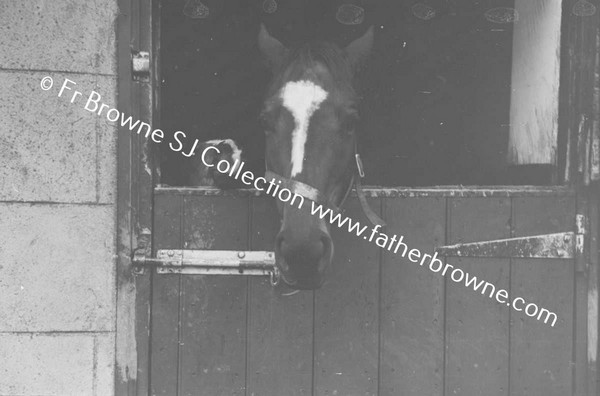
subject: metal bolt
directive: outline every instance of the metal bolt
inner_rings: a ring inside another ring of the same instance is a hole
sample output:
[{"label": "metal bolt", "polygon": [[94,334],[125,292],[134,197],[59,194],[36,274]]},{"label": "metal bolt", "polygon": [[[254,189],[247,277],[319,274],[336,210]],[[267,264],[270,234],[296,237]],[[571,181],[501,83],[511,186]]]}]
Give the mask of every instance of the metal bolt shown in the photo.
[{"label": "metal bolt", "polygon": [[238,258],[243,259],[245,256],[245,252],[238,252]]},{"label": "metal bolt", "polygon": [[167,253],[169,257],[172,257],[174,255],[174,251],[173,250],[169,250]]}]

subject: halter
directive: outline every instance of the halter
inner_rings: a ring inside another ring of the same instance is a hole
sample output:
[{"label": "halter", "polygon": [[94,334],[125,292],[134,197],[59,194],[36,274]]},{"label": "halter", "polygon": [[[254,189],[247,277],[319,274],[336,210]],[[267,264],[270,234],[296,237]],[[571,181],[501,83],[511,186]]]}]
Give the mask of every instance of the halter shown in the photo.
[{"label": "halter", "polygon": [[329,198],[317,189],[305,183],[284,177],[267,169],[265,173],[265,178],[280,181],[281,185],[292,192],[323,206],[331,209],[336,213],[341,212],[341,209],[354,186],[363,212],[372,225],[386,226],[386,224],[371,208],[368,203],[360,181],[365,176],[363,164],[357,149],[357,145],[355,143],[355,156],[356,172],[353,173],[343,198],[337,206],[329,202]]}]

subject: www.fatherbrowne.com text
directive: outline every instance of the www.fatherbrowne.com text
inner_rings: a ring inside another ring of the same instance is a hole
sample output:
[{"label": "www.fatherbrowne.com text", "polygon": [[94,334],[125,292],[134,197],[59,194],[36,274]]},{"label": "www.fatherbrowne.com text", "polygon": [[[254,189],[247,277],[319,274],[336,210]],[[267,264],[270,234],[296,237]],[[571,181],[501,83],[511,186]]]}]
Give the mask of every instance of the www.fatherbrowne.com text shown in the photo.
[{"label": "www.fatherbrowne.com text", "polygon": [[[379,247],[395,254],[399,254],[410,261],[424,267],[428,267],[432,272],[439,273],[443,276],[449,276],[451,280],[457,283],[464,283],[466,287],[489,297],[518,311],[523,311],[526,315],[554,326],[557,320],[556,314],[533,303],[527,303],[521,296],[510,300],[508,291],[504,289],[497,289],[493,284],[470,274],[450,264],[442,262],[438,257],[437,251],[432,255],[423,253],[417,248],[410,249],[404,241],[404,236],[389,235],[380,231],[381,226],[377,225],[367,231],[369,227],[342,214],[315,202],[310,200],[310,213],[334,225],[368,241],[373,242]],[[233,164],[226,160],[221,160],[215,165],[206,161],[206,154],[212,150],[219,151],[217,147],[209,146],[201,153],[202,161],[206,167],[216,167],[217,171],[228,175],[243,183],[291,205],[296,205],[300,210],[306,202],[304,197],[285,188],[280,188],[281,181],[273,179],[268,181],[263,177],[257,177],[250,171],[243,171],[245,163],[235,159]]]}]

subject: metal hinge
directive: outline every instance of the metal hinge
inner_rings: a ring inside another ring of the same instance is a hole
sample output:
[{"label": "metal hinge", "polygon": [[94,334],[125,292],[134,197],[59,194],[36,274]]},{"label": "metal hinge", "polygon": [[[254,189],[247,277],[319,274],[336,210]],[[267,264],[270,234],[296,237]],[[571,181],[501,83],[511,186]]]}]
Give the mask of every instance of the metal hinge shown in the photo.
[{"label": "metal hinge", "polygon": [[143,251],[135,254],[133,260],[134,267],[155,267],[157,274],[216,275],[236,275],[259,276],[269,276],[275,286],[279,280],[279,272],[275,264],[275,256],[273,252],[267,251],[238,251],[216,250],[158,250],[155,258],[145,256]]},{"label": "metal hinge", "polygon": [[132,52],[132,69],[133,79],[137,81],[149,81],[150,75],[150,56],[149,52],[145,51],[141,51],[137,52]]},{"label": "metal hinge", "polygon": [[585,250],[586,224],[586,216],[577,214],[575,224],[576,232],[567,232],[530,236],[457,244],[437,247],[436,251],[441,255],[459,257],[515,258],[576,259],[578,271],[585,271],[583,256]]}]

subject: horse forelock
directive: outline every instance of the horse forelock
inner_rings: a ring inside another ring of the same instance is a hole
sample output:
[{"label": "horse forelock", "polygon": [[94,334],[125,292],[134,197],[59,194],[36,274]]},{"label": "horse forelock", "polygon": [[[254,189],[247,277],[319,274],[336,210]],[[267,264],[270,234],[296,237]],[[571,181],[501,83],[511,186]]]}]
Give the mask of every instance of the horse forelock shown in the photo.
[{"label": "horse forelock", "polygon": [[305,80],[310,81],[322,87],[329,92],[336,100],[351,106],[358,100],[353,85],[352,67],[337,45],[326,42],[313,42],[304,45],[292,51],[276,72],[268,93],[269,98],[275,97],[287,82]]}]

